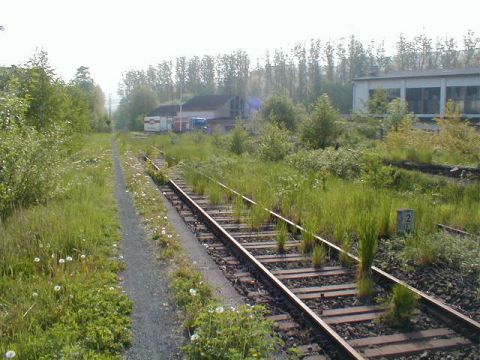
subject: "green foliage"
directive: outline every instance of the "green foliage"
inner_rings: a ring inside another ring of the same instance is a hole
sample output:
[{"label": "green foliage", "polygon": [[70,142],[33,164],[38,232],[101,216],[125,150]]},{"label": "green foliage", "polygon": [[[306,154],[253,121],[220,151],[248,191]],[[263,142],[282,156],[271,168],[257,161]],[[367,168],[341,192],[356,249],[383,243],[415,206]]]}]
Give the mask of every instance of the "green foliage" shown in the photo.
[{"label": "green foliage", "polygon": [[312,260],[312,266],[315,267],[320,267],[324,264],[326,259],[327,253],[325,246],[323,244],[319,244],[314,246],[311,256]]},{"label": "green foliage", "polygon": [[221,188],[216,183],[210,182],[209,183],[206,189],[206,193],[208,196],[210,201],[213,205],[217,205],[225,202],[225,195]]},{"label": "green foliage", "polygon": [[282,221],[278,223],[277,224],[277,231],[276,240],[277,250],[280,254],[281,253],[285,252],[285,246],[288,240],[288,228],[286,223]]},{"label": "green foliage", "polygon": [[429,234],[421,232],[407,236],[404,241],[403,258],[408,262],[415,265],[426,266],[438,264],[448,264],[453,268],[468,272],[471,271],[478,271],[480,268],[480,250],[478,247],[478,242],[473,238],[466,238],[458,236],[442,231],[439,231]]},{"label": "green foliage", "polygon": [[230,150],[234,153],[239,155],[243,153],[247,150],[247,145],[248,135],[246,131],[244,130],[243,125],[239,122],[237,122],[233,131],[232,131],[230,143]]},{"label": "green foliage", "polygon": [[283,129],[279,127],[275,124],[268,124],[261,137],[260,142],[258,146],[258,152],[261,159],[268,161],[277,161],[281,160],[286,157],[292,148],[292,144],[290,141],[290,135],[288,131]]},{"label": "green foliage", "polygon": [[366,277],[370,277],[371,269],[377,248],[378,230],[377,224],[375,219],[371,213],[364,212],[359,219],[359,236],[358,249],[359,257],[360,261],[358,270],[359,278]]},{"label": "green foliage", "polygon": [[357,293],[360,298],[369,297],[372,295],[375,285],[374,281],[373,280],[370,276],[365,276],[367,277],[361,277],[357,279]]},{"label": "green foliage", "polygon": [[325,148],[333,144],[339,135],[339,128],[337,122],[339,119],[339,113],[331,104],[328,95],[324,94],[317,101],[310,117],[304,122],[302,129],[302,140],[307,144],[314,148]]},{"label": "green foliage", "polygon": [[435,119],[440,128],[439,139],[439,145],[444,148],[449,152],[455,154],[460,154],[462,158],[466,159],[474,163],[480,168],[480,135],[472,125],[467,121],[461,119],[461,109],[458,108],[453,100],[449,100],[446,106],[444,118]]},{"label": "green foliage", "polygon": [[244,217],[247,210],[247,208],[245,204],[243,199],[240,197],[235,197],[235,198],[232,205],[233,211],[233,216],[236,222],[240,223],[243,218]]},{"label": "green foliage", "polygon": [[266,211],[262,205],[258,204],[256,205],[252,205],[249,210],[247,222],[250,228],[250,229],[254,230],[255,229],[259,229],[270,217],[270,213]]},{"label": "green foliage", "polygon": [[394,182],[394,178],[395,170],[391,166],[387,166],[383,165],[382,161],[378,156],[371,154],[365,154],[363,158],[362,167],[362,180],[366,183],[375,187],[381,188],[384,187],[390,187]]},{"label": "green foliage", "polygon": [[354,179],[360,176],[362,160],[362,155],[360,151],[351,149],[341,148],[337,150],[333,148],[325,148],[327,149],[307,150],[301,150],[287,157],[287,162],[292,166],[302,172],[324,172],[326,171],[341,178],[350,179]]},{"label": "green foliage", "polygon": [[183,347],[184,354],[191,360],[202,359],[234,360],[245,359],[251,360],[270,358],[280,340],[274,335],[272,323],[263,319],[266,312],[264,308],[260,306],[241,305],[237,309],[220,306],[212,304],[204,309],[199,315],[194,323],[195,331],[191,336],[191,343]]},{"label": "green foliage", "polygon": [[399,284],[398,284],[393,287],[392,295],[390,299],[388,312],[386,316],[386,320],[393,325],[403,327],[407,325],[414,314],[420,296],[418,295],[408,288]]},{"label": "green foliage", "polygon": [[295,106],[291,98],[286,94],[279,93],[272,96],[266,100],[262,107],[262,115],[265,120],[280,127],[285,128],[289,130],[295,130],[296,126]]},{"label": "green foliage", "polygon": [[387,128],[394,131],[398,131],[402,125],[408,123],[410,127],[414,123],[415,119],[413,114],[409,114],[407,108],[407,104],[399,99],[393,99],[387,106],[387,115],[384,120]]},{"label": "green foliage", "polygon": [[383,115],[387,113],[388,107],[388,92],[384,89],[376,89],[373,93],[369,98],[367,104],[368,113],[370,114]]},{"label": "green foliage", "polygon": [[146,85],[140,85],[142,86],[135,87],[128,96],[121,99],[119,106],[115,114],[115,125],[117,129],[136,131],[143,131],[144,127],[144,116],[158,105],[158,101],[156,95],[150,87]]}]

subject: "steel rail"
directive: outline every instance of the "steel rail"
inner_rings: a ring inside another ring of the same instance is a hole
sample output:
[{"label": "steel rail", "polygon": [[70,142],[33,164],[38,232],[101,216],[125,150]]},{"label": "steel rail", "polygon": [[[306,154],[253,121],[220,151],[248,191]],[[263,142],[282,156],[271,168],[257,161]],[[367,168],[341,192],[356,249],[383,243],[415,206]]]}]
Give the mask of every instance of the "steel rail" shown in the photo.
[{"label": "steel rail", "polygon": [[199,216],[220,239],[251,267],[252,267],[259,273],[261,278],[271,285],[285,297],[293,308],[301,313],[307,322],[327,336],[337,345],[342,353],[349,358],[354,359],[363,359],[365,358],[351,346],[302,301],[278,279],[262,264],[233,237],[224,229],[200,206],[170,178],[168,185],[177,195],[184,202]]},{"label": "steel rail", "polygon": [[[403,286],[409,289],[420,297],[420,302],[425,306],[426,310],[434,310],[438,316],[446,316],[450,323],[450,326],[460,325],[455,329],[476,343],[480,343],[480,323],[463,314],[431,296],[409,285],[403,281],[374,266],[371,266],[372,273],[382,281],[390,286],[397,285]],[[197,169],[189,166],[203,176],[216,183],[226,190],[240,197],[246,202],[252,205],[258,205],[255,201],[241,194],[235,190],[203,173]],[[351,259],[358,263],[360,261],[359,258],[350,253],[345,251],[338,246],[323,238],[315,234],[311,234],[317,239],[339,254],[343,253]],[[275,219],[286,222],[290,228],[305,232],[304,228],[270,209],[265,208]],[[160,170],[156,165],[152,163],[158,170]],[[146,155],[145,158],[151,161]]]}]

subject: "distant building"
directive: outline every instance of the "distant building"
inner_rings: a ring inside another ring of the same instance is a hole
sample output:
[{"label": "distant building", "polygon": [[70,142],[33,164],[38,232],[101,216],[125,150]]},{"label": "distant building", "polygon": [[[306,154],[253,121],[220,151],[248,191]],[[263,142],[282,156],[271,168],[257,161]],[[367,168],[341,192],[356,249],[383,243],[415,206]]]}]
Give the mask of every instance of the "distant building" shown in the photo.
[{"label": "distant building", "polygon": [[173,121],[177,114],[180,109],[180,105],[162,105],[155,109],[149,113],[144,118],[144,131],[151,132],[171,131],[172,125]]},{"label": "distant building", "polygon": [[169,131],[182,132],[202,129],[210,133],[215,132],[224,133],[234,128],[236,119],[240,118],[245,120],[245,100],[241,97],[233,95],[205,95],[194,97],[180,106],[181,105],[164,105],[159,107],[148,114],[144,119],[144,131]]},{"label": "distant building", "polygon": [[480,120],[480,67],[474,68],[450,69],[393,72],[388,74],[353,78],[353,112],[367,112],[367,103],[369,98],[375,90],[380,89],[386,90],[390,99],[399,98],[408,104],[409,111],[413,112],[418,118],[431,119],[439,115],[444,115],[446,102],[451,99],[457,103],[466,118]]}]

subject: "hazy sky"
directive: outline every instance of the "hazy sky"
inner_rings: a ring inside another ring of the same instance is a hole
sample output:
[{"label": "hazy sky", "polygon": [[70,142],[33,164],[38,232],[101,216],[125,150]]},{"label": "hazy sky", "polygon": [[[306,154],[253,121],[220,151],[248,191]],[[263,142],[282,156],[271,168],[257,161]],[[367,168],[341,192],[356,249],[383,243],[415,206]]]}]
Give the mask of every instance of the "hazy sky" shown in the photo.
[{"label": "hazy sky", "polygon": [[0,23],[6,30],[0,33],[0,65],[22,64],[30,58],[37,48],[46,50],[49,55],[50,63],[65,80],[70,80],[79,66],[88,66],[95,81],[100,84],[105,93],[116,97],[117,86],[124,71],[131,69],[139,69],[166,59],[182,56],[225,53],[240,48],[245,50],[253,57],[262,56],[267,49],[272,50],[279,47],[290,49],[295,42],[305,42],[312,38],[324,40],[333,40],[353,34],[363,41],[384,41],[387,48],[393,49],[401,32],[408,38],[423,32],[433,38],[447,36],[455,37],[460,41],[469,28],[480,36],[480,0],[445,1],[441,0],[361,1],[332,0],[328,1],[299,0],[279,1],[245,0],[238,1],[222,0],[126,1],[78,0],[2,0],[0,6]]}]

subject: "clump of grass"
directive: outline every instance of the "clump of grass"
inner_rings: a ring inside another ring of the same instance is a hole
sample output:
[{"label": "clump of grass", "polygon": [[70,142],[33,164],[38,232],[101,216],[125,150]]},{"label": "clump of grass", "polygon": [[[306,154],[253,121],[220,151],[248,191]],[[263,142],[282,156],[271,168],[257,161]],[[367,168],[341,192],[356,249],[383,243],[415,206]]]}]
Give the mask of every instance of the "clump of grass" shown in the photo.
[{"label": "clump of grass", "polygon": [[281,253],[285,252],[285,246],[288,240],[288,230],[287,225],[285,222],[281,221],[277,224],[277,231],[276,240],[277,250],[280,254]]},{"label": "clump of grass", "polygon": [[208,180],[202,177],[197,177],[196,179],[195,177],[193,184],[193,188],[194,192],[200,195],[204,195],[206,191],[208,184]]},{"label": "clump of grass", "polygon": [[247,208],[245,204],[243,199],[240,197],[236,197],[233,202],[232,207],[234,220],[239,223],[243,218],[243,217],[246,212]]},{"label": "clump of grass", "polygon": [[368,297],[372,294],[375,285],[373,279],[369,276],[365,276],[367,277],[362,277],[357,280],[357,286],[358,296],[361,297]]},{"label": "clump of grass", "polygon": [[223,192],[220,188],[216,183],[210,182],[207,186],[206,188],[206,192],[208,196],[210,201],[213,205],[217,205],[223,203],[224,203],[225,198]]},{"label": "clump of grass", "polygon": [[392,294],[389,303],[388,313],[386,315],[385,320],[391,324],[395,326],[404,327],[408,325],[415,311],[419,298],[419,296],[408,288],[397,283],[393,288]]},{"label": "clump of grass", "polygon": [[168,180],[168,176],[166,174],[163,170],[159,170],[154,166],[152,162],[148,161],[147,160],[145,167],[145,169],[148,175],[153,179],[155,183],[159,185],[163,185],[167,184]]},{"label": "clump of grass", "polygon": [[360,220],[359,229],[359,245],[358,243],[360,261],[358,271],[359,278],[365,277],[369,277],[371,273],[371,268],[377,248],[378,231],[377,226],[375,219],[371,213],[367,213],[362,216]]},{"label": "clump of grass", "polygon": [[321,244],[319,244],[314,246],[311,257],[312,259],[312,266],[315,267],[320,267],[325,263],[327,254],[325,246]]},{"label": "clump of grass", "polygon": [[344,234],[342,244],[342,250],[345,251],[340,253],[340,260],[343,264],[347,266],[351,266],[353,262],[353,261],[347,254],[347,253],[351,253],[352,247],[352,242],[351,238],[348,234]]},{"label": "clump of grass", "polygon": [[252,230],[257,229],[258,229],[269,219],[270,215],[263,207],[263,206],[258,204],[256,205],[252,205],[250,208],[248,215],[248,225]]},{"label": "clump of grass", "polygon": [[302,253],[305,254],[309,253],[313,250],[315,243],[315,239],[314,235],[310,232],[306,230],[302,231],[300,248]]}]

